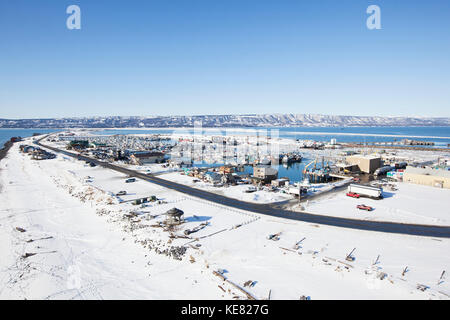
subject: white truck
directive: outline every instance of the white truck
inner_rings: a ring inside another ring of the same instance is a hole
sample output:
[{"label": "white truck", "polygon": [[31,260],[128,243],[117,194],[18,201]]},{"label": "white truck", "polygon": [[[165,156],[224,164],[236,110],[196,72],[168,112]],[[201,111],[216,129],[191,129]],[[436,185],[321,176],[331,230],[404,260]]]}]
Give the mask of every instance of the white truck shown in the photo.
[{"label": "white truck", "polygon": [[308,190],[306,187],[302,186],[301,187],[297,186],[290,186],[288,189],[288,193],[291,194],[296,195],[298,196],[300,192],[301,194],[302,195],[307,194]]},{"label": "white truck", "polygon": [[355,193],[360,195],[378,199],[382,198],[382,192],[383,192],[382,188],[375,187],[357,184],[350,184],[348,187],[348,192]]}]

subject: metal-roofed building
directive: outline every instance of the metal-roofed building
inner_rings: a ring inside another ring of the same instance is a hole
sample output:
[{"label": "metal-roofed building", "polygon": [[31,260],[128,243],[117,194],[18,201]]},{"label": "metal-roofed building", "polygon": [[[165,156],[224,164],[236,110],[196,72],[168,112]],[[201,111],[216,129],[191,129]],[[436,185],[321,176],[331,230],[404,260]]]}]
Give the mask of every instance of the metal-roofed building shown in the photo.
[{"label": "metal-roofed building", "polygon": [[404,172],[403,177],[403,181],[406,182],[437,187],[442,188],[450,188],[450,171],[442,169],[422,168],[408,166]]}]

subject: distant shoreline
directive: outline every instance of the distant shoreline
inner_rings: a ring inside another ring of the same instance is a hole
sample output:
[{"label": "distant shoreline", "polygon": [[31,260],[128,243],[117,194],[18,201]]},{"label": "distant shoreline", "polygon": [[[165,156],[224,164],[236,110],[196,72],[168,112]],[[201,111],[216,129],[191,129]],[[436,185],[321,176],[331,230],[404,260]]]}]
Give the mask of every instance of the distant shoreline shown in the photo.
[{"label": "distant shoreline", "polygon": [[[291,132],[286,132],[289,133],[303,135],[315,135],[319,136],[324,135],[349,136],[359,136],[382,137],[390,137],[397,138],[401,137],[410,138],[416,138],[439,139],[450,139],[450,137],[440,136],[411,135],[391,134],[359,133],[337,132],[332,132],[296,131]],[[194,127],[180,127],[178,128],[106,128],[102,129],[92,128],[91,130],[96,131],[115,130],[119,131],[132,130],[140,131],[175,130],[190,130]],[[204,127],[200,129],[207,131],[221,130],[238,131],[236,130],[256,131],[268,129],[275,129],[281,127],[264,127],[252,128],[240,127],[233,128],[229,127]]]},{"label": "distant shoreline", "polygon": [[9,142],[8,140],[0,150],[0,161],[6,156],[10,148],[11,148],[13,144],[14,143],[9,140]]},{"label": "distant shoreline", "polygon": [[[450,125],[297,125],[275,126],[270,125],[264,126],[252,126],[248,125],[236,126],[237,125],[229,126],[217,126],[203,125],[200,127],[213,129],[213,128],[236,129],[248,129],[287,128],[331,128],[329,129],[336,128],[450,128]],[[0,130],[53,130],[57,131],[70,130],[143,130],[178,129],[191,129],[196,127],[192,125],[190,126],[162,126],[140,127],[0,127]]]}]

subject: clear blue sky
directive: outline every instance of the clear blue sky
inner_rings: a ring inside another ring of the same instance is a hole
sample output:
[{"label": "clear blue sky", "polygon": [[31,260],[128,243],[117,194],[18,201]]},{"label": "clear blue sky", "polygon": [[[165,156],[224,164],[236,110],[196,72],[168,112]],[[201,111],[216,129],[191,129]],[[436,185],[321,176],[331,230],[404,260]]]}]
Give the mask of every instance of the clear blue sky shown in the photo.
[{"label": "clear blue sky", "polygon": [[[430,1],[291,0],[144,0],[140,1],[82,0],[1,0],[0,5],[0,118],[21,118],[120,115],[168,115],[278,113],[312,113],[358,115],[450,116],[450,0]],[[81,30],[67,30],[66,25],[66,7],[75,3],[81,7]],[[371,3],[381,7],[381,30],[367,30],[366,25],[366,9]]]}]

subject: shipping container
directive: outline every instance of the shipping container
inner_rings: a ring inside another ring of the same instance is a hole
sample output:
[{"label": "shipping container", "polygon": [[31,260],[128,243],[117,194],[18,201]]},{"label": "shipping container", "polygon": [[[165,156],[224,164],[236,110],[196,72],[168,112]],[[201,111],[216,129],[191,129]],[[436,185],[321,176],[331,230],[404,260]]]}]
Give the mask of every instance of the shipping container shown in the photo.
[{"label": "shipping container", "polygon": [[382,192],[383,192],[382,188],[375,187],[357,184],[350,184],[348,187],[348,192],[356,193],[362,196],[365,196],[373,198],[378,198],[376,199],[382,198]]}]

